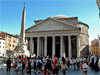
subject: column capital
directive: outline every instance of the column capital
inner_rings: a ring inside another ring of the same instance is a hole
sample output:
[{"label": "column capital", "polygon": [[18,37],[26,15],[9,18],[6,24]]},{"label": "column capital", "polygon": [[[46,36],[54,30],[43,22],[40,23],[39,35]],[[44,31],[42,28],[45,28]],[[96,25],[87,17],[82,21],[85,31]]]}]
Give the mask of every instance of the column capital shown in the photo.
[{"label": "column capital", "polygon": [[76,35],[76,37],[79,37],[79,35]]},{"label": "column capital", "polygon": [[32,39],[34,37],[29,37]]},{"label": "column capital", "polygon": [[47,39],[47,36],[45,36],[43,37]]},{"label": "column capital", "polygon": [[68,35],[68,37],[71,37],[73,35]]},{"label": "column capital", "polygon": [[39,39],[40,37],[41,36],[36,37]]},{"label": "column capital", "polygon": [[51,36],[54,38],[55,38],[55,36]]},{"label": "column capital", "polygon": [[59,36],[62,37],[63,37],[63,35]]}]

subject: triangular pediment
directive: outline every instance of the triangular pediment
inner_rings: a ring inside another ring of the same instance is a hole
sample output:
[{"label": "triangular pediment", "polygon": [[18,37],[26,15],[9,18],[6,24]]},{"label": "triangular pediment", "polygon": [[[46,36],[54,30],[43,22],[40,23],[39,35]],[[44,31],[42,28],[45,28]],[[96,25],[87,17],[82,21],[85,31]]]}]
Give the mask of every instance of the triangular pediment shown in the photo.
[{"label": "triangular pediment", "polygon": [[44,31],[50,31],[63,30],[70,30],[77,29],[79,28],[75,26],[70,24],[64,23],[60,21],[50,18],[47,18],[47,19],[37,24],[36,24],[33,26],[27,29],[26,28],[26,32],[31,32]]}]

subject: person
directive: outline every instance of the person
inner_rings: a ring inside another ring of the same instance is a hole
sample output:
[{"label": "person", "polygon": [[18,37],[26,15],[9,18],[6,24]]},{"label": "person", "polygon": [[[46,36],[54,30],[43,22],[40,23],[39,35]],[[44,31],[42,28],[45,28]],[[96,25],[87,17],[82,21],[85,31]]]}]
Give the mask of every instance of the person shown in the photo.
[{"label": "person", "polygon": [[79,58],[80,57],[76,58],[77,68],[78,71],[80,68],[80,62]]},{"label": "person", "polygon": [[36,73],[36,64],[37,60],[35,56],[34,63],[34,73]]},{"label": "person", "polygon": [[67,61],[68,69],[70,69],[70,61],[68,57]]},{"label": "person", "polygon": [[76,59],[75,58],[73,59],[74,65],[74,70],[76,70]]},{"label": "person", "polygon": [[37,66],[38,70],[38,74],[40,74],[42,63],[42,62],[39,56],[38,55]]},{"label": "person", "polygon": [[19,70],[22,71],[22,65],[21,58],[19,58],[18,63],[16,69],[16,75]]},{"label": "person", "polygon": [[13,68],[15,68],[15,61],[14,57],[12,61],[13,65]]},{"label": "person", "polygon": [[70,67],[72,70],[73,61],[72,57],[70,60]]},{"label": "person", "polygon": [[51,65],[51,61],[49,57],[48,57],[47,61],[45,66],[44,66],[46,70],[46,74],[51,75],[52,66]]},{"label": "person", "polygon": [[27,74],[29,74],[31,75],[31,65],[30,58],[28,58],[28,60],[26,64],[26,66],[27,70],[26,68]]},{"label": "person", "polygon": [[23,70],[25,70],[26,59],[22,54],[22,60],[21,58],[22,62],[22,73],[23,75]]},{"label": "person", "polygon": [[80,59],[82,65],[83,62],[83,58]]},{"label": "person", "polygon": [[1,55],[0,62],[0,67],[2,70],[3,59]]},{"label": "person", "polygon": [[32,58],[30,59],[31,63],[31,68],[33,72],[34,66],[34,58]]},{"label": "person", "polygon": [[46,75],[46,69],[44,64],[42,68],[43,74],[44,75]]},{"label": "person", "polygon": [[57,62],[57,58],[55,54],[54,55],[53,66],[53,75],[56,74],[58,74]]},{"label": "person", "polygon": [[62,60],[60,64],[61,64],[61,71],[62,75],[66,75],[65,66],[65,59],[66,58],[62,57]]},{"label": "person", "polygon": [[15,61],[15,71],[17,71],[17,69],[16,69],[19,61],[18,56]]},{"label": "person", "polygon": [[6,59],[7,65],[7,74],[9,70],[10,73],[11,67],[11,60],[9,56],[7,60]]},{"label": "person", "polygon": [[85,60],[83,60],[83,66],[82,67],[84,75],[87,75],[88,68],[87,61]]},{"label": "person", "polygon": [[99,71],[98,60],[97,58],[95,65],[95,71]]},{"label": "person", "polygon": [[92,69],[94,69],[94,58],[92,58],[92,63],[91,66],[92,64]]}]

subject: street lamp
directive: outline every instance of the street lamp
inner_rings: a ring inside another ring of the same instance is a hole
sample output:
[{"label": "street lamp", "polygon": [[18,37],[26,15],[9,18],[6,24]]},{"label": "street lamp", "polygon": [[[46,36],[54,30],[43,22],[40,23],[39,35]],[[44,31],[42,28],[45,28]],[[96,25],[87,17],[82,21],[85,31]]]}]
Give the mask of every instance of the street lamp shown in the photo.
[{"label": "street lamp", "polygon": [[99,19],[100,17],[100,0],[97,0],[97,4],[99,11]]},{"label": "street lamp", "polygon": [[100,35],[98,34],[99,46],[99,56],[100,54]]}]

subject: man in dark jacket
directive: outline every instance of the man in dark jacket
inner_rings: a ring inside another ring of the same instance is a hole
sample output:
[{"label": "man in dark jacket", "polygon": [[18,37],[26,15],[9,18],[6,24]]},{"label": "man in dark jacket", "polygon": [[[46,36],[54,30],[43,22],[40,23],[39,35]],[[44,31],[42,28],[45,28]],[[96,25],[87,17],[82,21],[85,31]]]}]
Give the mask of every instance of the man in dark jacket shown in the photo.
[{"label": "man in dark jacket", "polygon": [[8,69],[10,73],[11,65],[11,61],[10,57],[9,57],[6,62],[7,62],[7,72],[8,74]]}]

